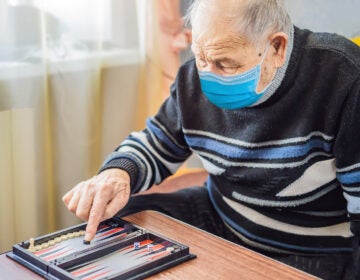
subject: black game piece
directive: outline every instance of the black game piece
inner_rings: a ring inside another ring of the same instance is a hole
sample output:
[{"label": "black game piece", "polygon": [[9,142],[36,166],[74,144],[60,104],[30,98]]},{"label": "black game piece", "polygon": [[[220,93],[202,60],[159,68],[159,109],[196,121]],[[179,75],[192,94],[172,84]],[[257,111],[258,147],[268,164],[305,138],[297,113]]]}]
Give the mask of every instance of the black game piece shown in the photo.
[{"label": "black game piece", "polygon": [[83,244],[88,245],[92,242],[84,239],[83,242]]}]

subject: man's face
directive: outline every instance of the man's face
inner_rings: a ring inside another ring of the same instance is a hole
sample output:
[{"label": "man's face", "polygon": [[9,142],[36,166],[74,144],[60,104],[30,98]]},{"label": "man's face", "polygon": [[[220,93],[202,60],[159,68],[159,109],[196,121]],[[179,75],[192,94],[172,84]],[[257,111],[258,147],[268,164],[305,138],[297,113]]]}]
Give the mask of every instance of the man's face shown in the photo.
[{"label": "man's face", "polygon": [[193,23],[192,36],[192,50],[196,60],[196,64],[199,71],[207,71],[224,76],[234,75],[243,73],[253,68],[263,60],[263,56],[265,55],[262,67],[261,76],[257,91],[258,92],[262,91],[270,82],[273,78],[276,71],[274,53],[275,50],[270,44],[269,51],[265,53],[266,48],[270,42],[264,42],[263,46],[256,47],[243,37],[233,31],[232,21],[227,21],[220,17],[220,13],[214,13],[209,16],[204,12],[197,16]]},{"label": "man's face", "polygon": [[238,74],[245,72],[261,62],[266,46],[260,50],[258,50],[253,46],[248,43],[245,39],[230,33],[226,33],[226,29],[224,33],[217,32],[219,33],[208,34],[199,38],[196,37],[196,32],[193,36],[193,40],[192,49],[196,59],[196,63],[199,71],[209,71],[221,75],[226,76]]}]

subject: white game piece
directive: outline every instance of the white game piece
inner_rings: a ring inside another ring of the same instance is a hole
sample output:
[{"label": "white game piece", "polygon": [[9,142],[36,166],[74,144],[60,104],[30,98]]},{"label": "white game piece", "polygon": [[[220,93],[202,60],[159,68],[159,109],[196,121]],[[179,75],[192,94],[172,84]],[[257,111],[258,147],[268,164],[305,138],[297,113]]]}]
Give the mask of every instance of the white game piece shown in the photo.
[{"label": "white game piece", "polygon": [[29,246],[28,251],[33,252],[35,252],[34,239],[35,238],[30,238],[29,241]]},{"label": "white game piece", "polygon": [[61,235],[61,237],[60,237],[62,241],[64,241],[68,239],[68,236],[66,235]]},{"label": "white game piece", "polygon": [[170,253],[172,253],[175,249],[173,247],[169,247],[165,249],[167,250],[166,251]]}]

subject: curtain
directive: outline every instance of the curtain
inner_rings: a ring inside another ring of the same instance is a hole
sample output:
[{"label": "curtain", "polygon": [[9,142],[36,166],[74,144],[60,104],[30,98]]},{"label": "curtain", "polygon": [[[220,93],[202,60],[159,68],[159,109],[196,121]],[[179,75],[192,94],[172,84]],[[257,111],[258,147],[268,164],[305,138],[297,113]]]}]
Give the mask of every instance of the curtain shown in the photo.
[{"label": "curtain", "polygon": [[145,62],[142,70],[141,89],[141,93],[146,101],[139,115],[140,121],[138,122],[139,128],[143,128],[143,119],[147,116],[152,115],[157,112],[160,105],[169,95],[171,85],[174,81],[181,63],[189,57],[189,47],[191,35],[190,29],[184,27],[183,16],[184,10],[190,5],[190,0],[148,0],[146,5],[141,6],[145,8],[140,18],[144,21],[142,25],[145,26],[144,49],[143,53]]},{"label": "curtain", "polygon": [[161,101],[161,69],[152,66],[160,64],[157,50],[154,13],[155,9],[154,1],[102,0],[0,0],[0,210],[0,251],[9,250],[13,244],[81,222],[63,207],[61,198],[70,188],[94,175],[107,154],[115,148],[128,133],[143,126],[145,118],[156,111]]}]

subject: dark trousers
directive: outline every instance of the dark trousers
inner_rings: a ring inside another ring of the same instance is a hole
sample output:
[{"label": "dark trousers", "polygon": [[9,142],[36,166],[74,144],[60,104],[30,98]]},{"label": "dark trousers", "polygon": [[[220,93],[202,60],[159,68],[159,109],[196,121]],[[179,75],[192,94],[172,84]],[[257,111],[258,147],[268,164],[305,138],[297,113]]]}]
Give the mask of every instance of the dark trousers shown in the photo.
[{"label": "dark trousers", "polygon": [[242,242],[224,223],[213,207],[209,198],[206,187],[193,187],[172,193],[158,193],[132,196],[129,201],[126,207],[118,213],[118,216],[124,216],[146,210],[154,210],[168,215],[223,238],[253,250],[269,257],[316,276],[320,277],[321,279],[340,280],[356,279],[351,260],[351,254],[336,254],[308,256],[289,254],[282,254],[263,251],[253,248]]}]

